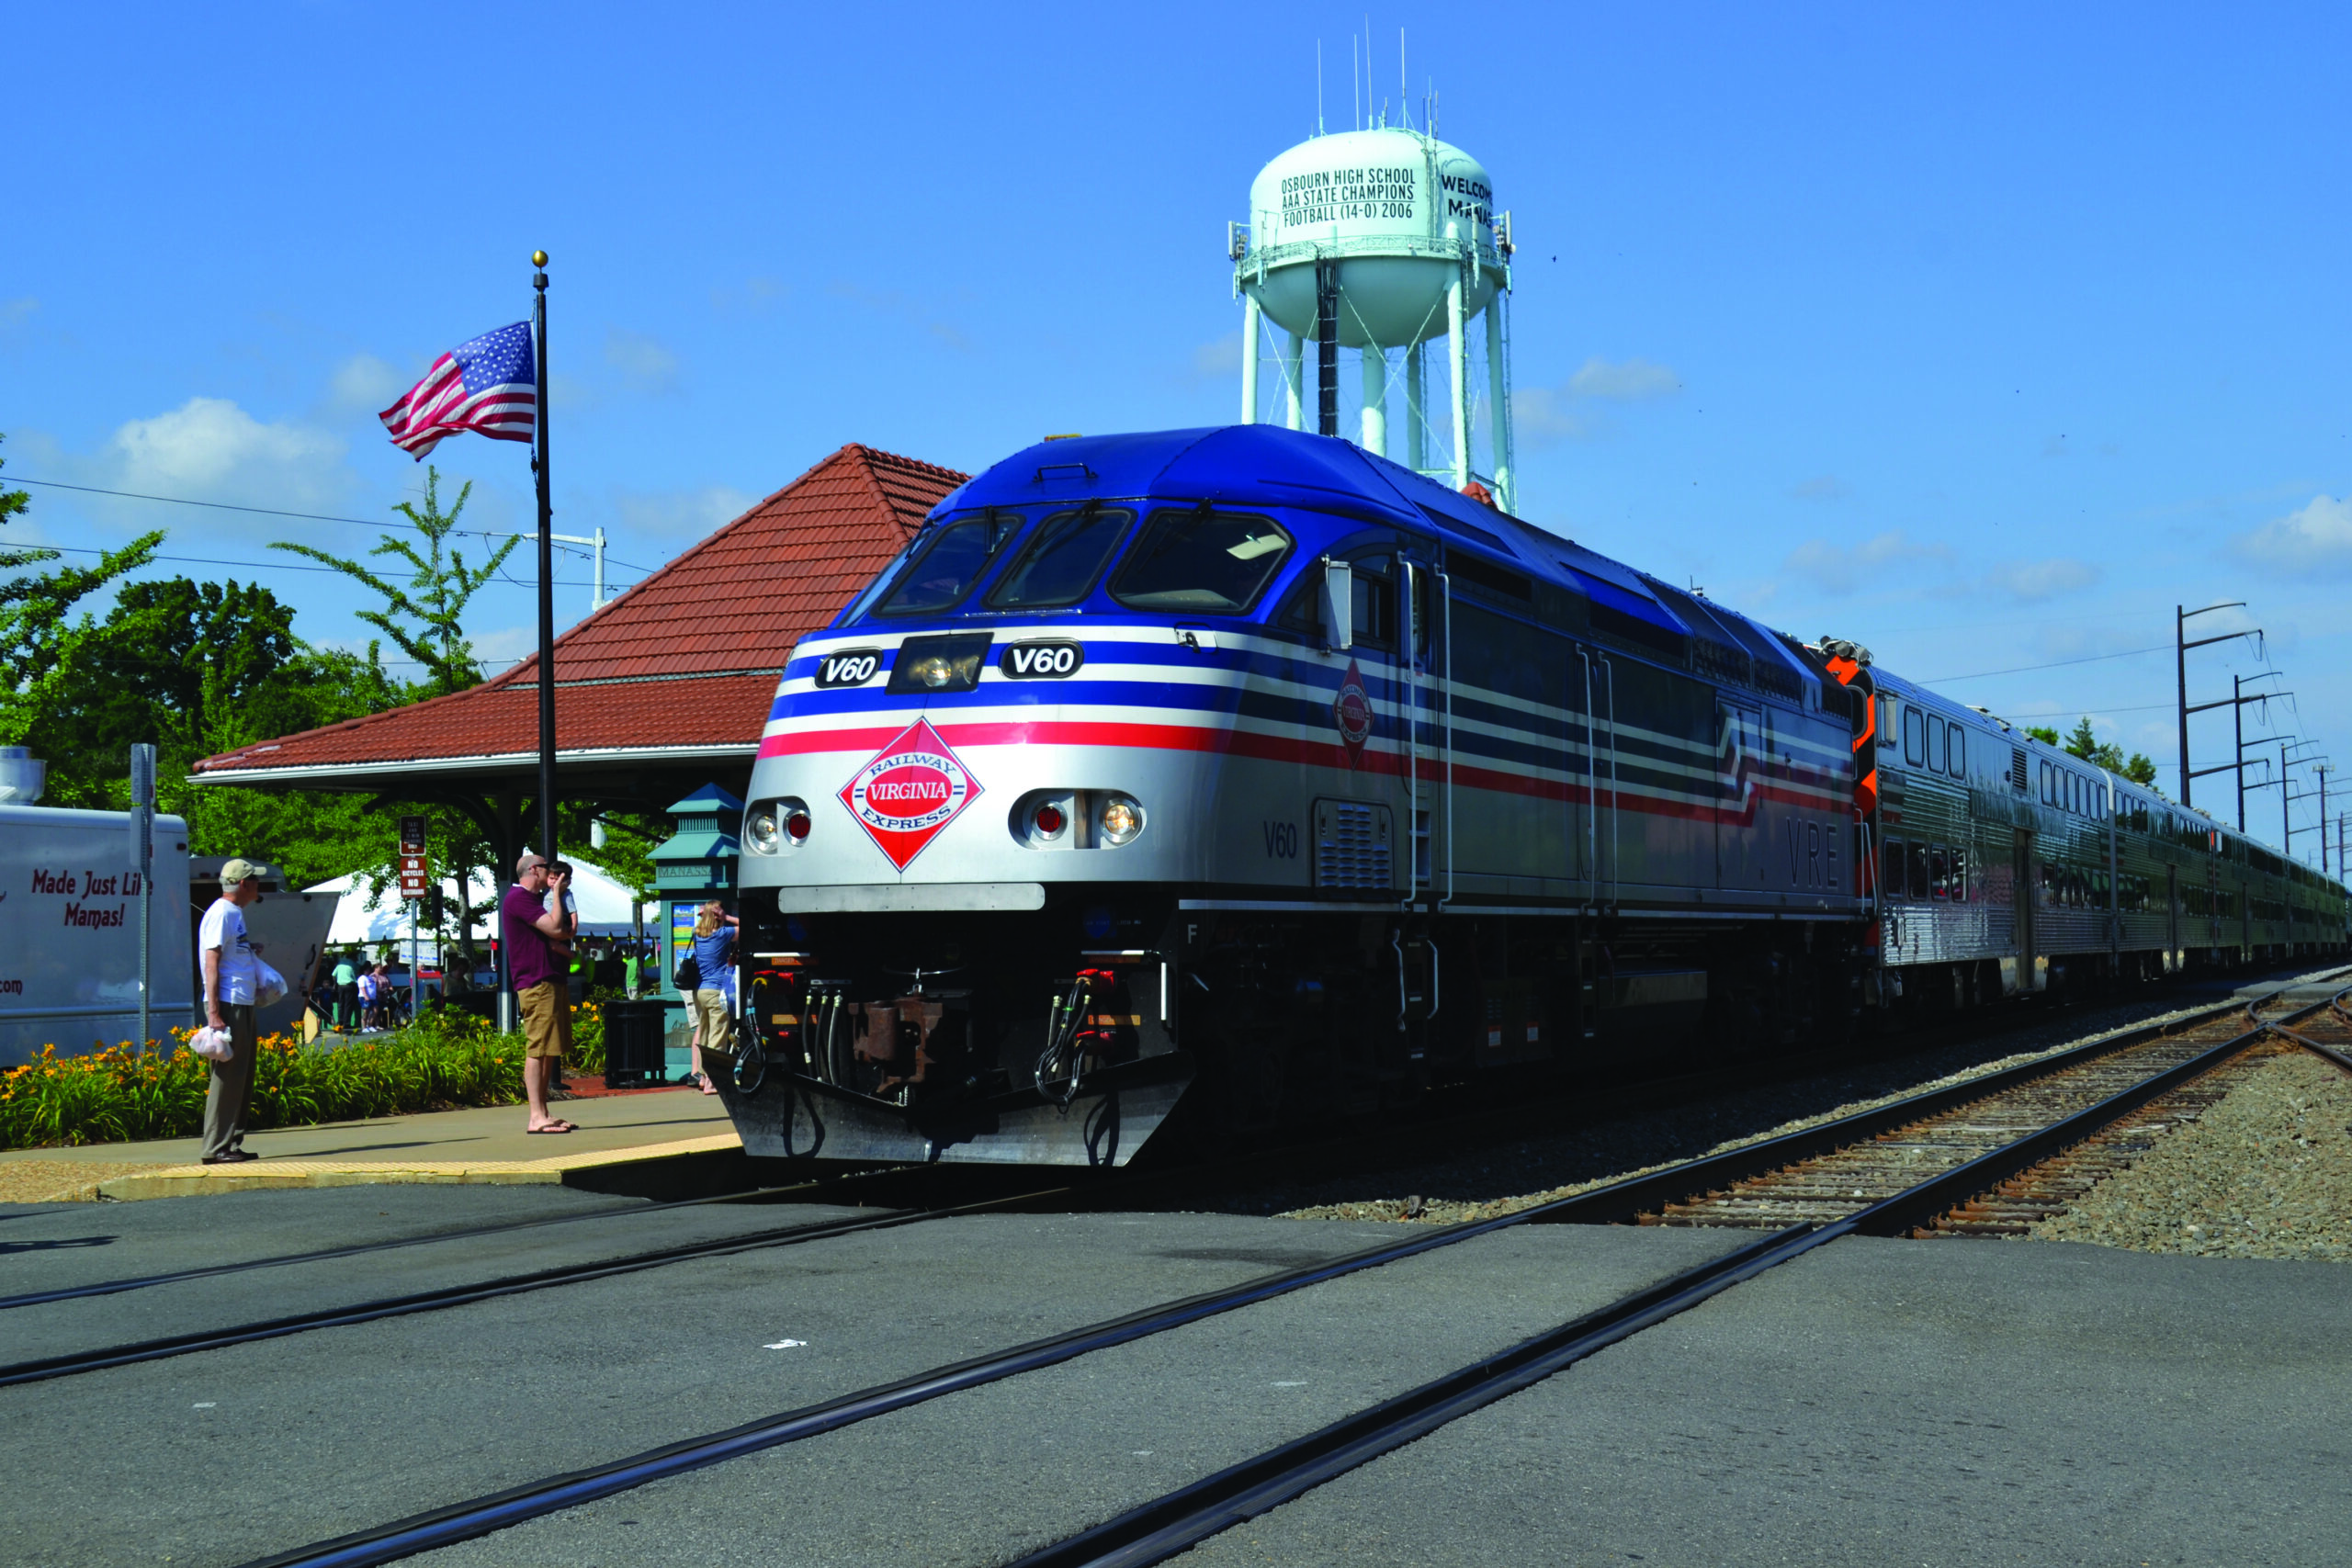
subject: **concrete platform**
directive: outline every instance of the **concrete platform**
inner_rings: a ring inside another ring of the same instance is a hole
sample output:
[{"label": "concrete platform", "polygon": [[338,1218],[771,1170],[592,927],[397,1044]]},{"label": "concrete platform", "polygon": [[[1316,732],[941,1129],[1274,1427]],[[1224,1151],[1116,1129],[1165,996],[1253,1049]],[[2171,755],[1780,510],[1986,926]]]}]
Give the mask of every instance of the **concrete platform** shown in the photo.
[{"label": "concrete platform", "polygon": [[486,1107],[250,1133],[245,1146],[262,1158],[239,1165],[209,1167],[198,1163],[200,1141],[196,1138],[6,1151],[0,1162],[40,1161],[53,1165],[150,1166],[98,1182],[100,1197],[123,1201],[244,1191],[376,1184],[591,1184],[650,1161],[697,1159],[708,1164],[744,1158],[719,1098],[683,1089],[650,1093],[585,1097],[561,1102],[560,1111],[579,1128],[570,1134],[528,1134],[523,1106]]}]

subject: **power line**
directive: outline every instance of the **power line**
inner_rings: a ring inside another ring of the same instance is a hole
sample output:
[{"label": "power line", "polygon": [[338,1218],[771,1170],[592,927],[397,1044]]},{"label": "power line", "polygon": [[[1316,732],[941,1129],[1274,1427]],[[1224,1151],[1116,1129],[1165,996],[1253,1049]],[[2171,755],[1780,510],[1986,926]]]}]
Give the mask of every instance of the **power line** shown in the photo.
[{"label": "power line", "polygon": [[[417,524],[397,521],[355,519],[333,514],[321,514],[135,492],[10,475],[6,482],[28,484],[79,492],[308,521],[322,521],[367,527],[422,530]],[[536,540],[537,534],[455,528],[451,532],[459,536]],[[648,574],[654,570],[632,563],[621,562],[607,554],[607,563]],[[554,548],[585,557],[587,552],[558,543]]]},{"label": "power line", "polygon": [[[300,566],[271,561],[244,561],[158,554],[151,560],[239,568],[254,570],[320,572],[345,575],[338,569],[325,566]],[[66,553],[103,556],[110,552],[93,548],[43,545],[15,547]],[[581,581],[558,577],[553,580],[558,585],[577,586]],[[506,576],[505,581],[515,586],[527,589],[536,587],[536,583],[525,583]]]},{"label": "power line", "polygon": [[2044,670],[2132,657],[2153,652],[2172,650],[2171,644],[2140,649],[2061,660],[2049,660],[2030,666],[1935,678],[1915,682],[1921,685],[1935,684],[2017,673],[2034,672]]}]

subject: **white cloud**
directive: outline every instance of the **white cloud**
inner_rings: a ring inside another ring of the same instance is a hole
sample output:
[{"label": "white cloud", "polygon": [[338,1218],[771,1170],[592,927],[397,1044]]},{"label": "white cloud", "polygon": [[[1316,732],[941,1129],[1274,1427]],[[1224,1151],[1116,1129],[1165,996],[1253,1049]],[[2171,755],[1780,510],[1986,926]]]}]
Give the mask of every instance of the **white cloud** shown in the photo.
[{"label": "white cloud", "polygon": [[606,363],[616,369],[639,390],[654,396],[675,390],[679,363],[675,354],[654,338],[616,327],[607,328],[604,353]]},{"label": "white cloud", "polygon": [[195,397],[175,411],[121,424],[96,464],[109,487],[144,493],[232,502],[292,510],[323,510],[344,498],[349,477],[344,464],[347,443],[330,433],[288,423],[262,423],[230,400]]},{"label": "white cloud", "polygon": [[1193,351],[1192,374],[1195,380],[1205,381],[1237,377],[1241,367],[1242,353],[1241,334],[1238,332],[1222,335],[1199,345]]},{"label": "white cloud", "polygon": [[1833,475],[1821,475],[1804,480],[1792,487],[1790,493],[1793,499],[1819,502],[1834,502],[1848,498],[1852,491],[1846,481]]},{"label": "white cloud", "polygon": [[1819,539],[1806,541],[1790,553],[1783,566],[1784,572],[1798,576],[1816,591],[1835,596],[1848,595],[1864,585],[1866,580],[1899,567],[1929,561],[1949,567],[1952,555],[1948,547],[1914,541],[1899,530],[1891,530],[1849,546]]},{"label": "white cloud", "polygon": [[0,330],[5,330],[20,324],[30,318],[39,309],[39,301],[36,298],[26,296],[0,302]]},{"label": "white cloud", "polygon": [[1615,363],[1593,355],[1559,388],[1522,387],[1512,391],[1512,409],[1516,433],[1524,445],[1539,448],[1565,441],[1591,440],[1605,433],[1611,424],[1604,414],[1593,412],[1592,404],[1639,401],[1672,395],[1681,389],[1681,379],[1671,368],[1636,357]]},{"label": "white cloud", "polygon": [[329,405],[339,413],[377,412],[390,404],[407,387],[394,367],[371,355],[360,353],[343,360],[330,375]]},{"label": "white cloud", "polygon": [[1538,448],[1563,441],[1584,440],[1595,433],[1595,423],[1577,410],[1568,396],[1545,387],[1516,388],[1511,394],[1514,433],[1522,443]]},{"label": "white cloud", "polygon": [[621,522],[636,531],[656,536],[697,539],[745,512],[761,498],[727,486],[714,485],[696,489],[660,491],[618,491],[614,495],[613,506]]},{"label": "white cloud", "polygon": [[1627,401],[1645,400],[1670,395],[1682,389],[1681,378],[1669,367],[1636,357],[1612,364],[1596,355],[1591,357],[1570,378],[1566,389],[1574,396]]},{"label": "white cloud", "polygon": [[2038,602],[2088,587],[2098,581],[2102,574],[2097,566],[2073,558],[2056,558],[2043,560],[2002,563],[1990,570],[1981,586],[1988,592],[2026,602]]},{"label": "white cloud", "polygon": [[2319,495],[2299,509],[2232,540],[2233,551],[2252,564],[2284,576],[2342,576],[2352,571],[2352,502]]}]

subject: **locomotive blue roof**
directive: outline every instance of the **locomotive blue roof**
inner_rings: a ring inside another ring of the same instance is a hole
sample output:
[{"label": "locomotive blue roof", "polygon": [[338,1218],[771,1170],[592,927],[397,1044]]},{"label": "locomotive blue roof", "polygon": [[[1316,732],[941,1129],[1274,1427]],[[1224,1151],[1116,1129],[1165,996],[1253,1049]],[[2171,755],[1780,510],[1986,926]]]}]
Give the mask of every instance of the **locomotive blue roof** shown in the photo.
[{"label": "locomotive blue roof", "polygon": [[1644,573],[1492,508],[1345,440],[1264,423],[1068,438],[1038,443],[998,462],[944,497],[930,516],[989,506],[1014,507],[1095,497],[1254,508],[1286,506],[1442,533],[1451,545],[1493,554],[1544,580],[1681,636],[1724,637],[1797,673],[1806,672],[1769,631],[1712,602],[1697,612],[1679,610]]}]

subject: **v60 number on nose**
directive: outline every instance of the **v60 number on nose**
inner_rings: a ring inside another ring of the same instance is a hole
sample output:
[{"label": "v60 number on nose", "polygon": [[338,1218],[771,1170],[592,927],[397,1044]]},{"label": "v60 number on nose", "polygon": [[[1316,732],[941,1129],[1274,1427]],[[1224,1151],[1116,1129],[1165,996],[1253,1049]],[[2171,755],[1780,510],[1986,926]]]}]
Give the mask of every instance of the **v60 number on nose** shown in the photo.
[{"label": "v60 number on nose", "polygon": [[859,685],[873,678],[879,669],[881,654],[879,649],[857,649],[825,655],[819,662],[815,683],[820,690]]}]

